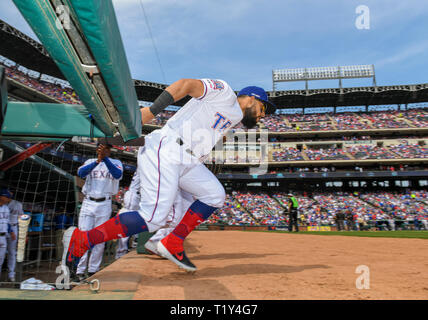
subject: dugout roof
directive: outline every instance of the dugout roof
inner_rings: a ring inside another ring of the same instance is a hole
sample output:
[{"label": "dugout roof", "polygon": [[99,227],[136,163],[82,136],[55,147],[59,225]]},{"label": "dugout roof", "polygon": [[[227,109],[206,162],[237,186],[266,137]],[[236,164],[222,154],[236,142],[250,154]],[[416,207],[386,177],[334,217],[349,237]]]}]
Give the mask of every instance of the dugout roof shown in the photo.
[{"label": "dugout roof", "polygon": [[25,67],[31,69],[40,73],[49,75],[61,79],[65,80],[64,76],[55,63],[51,58],[42,44],[21,32],[0,19],[0,55],[4,56]]}]

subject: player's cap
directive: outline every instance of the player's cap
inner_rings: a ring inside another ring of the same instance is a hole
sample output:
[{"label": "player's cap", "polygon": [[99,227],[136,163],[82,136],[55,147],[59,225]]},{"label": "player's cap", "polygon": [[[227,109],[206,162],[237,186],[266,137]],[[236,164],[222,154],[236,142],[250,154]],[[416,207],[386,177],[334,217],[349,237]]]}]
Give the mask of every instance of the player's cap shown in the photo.
[{"label": "player's cap", "polygon": [[0,196],[2,196],[6,197],[10,199],[12,198],[12,194],[8,189],[4,188],[0,189]]},{"label": "player's cap", "polygon": [[276,111],[276,107],[273,103],[268,100],[268,96],[266,92],[263,88],[255,86],[249,86],[244,88],[238,93],[238,97],[243,95],[252,96],[264,103],[266,107],[266,109],[265,113],[268,114],[272,114]]},{"label": "player's cap", "polygon": [[293,194],[292,193],[288,193],[287,196],[293,196]]}]

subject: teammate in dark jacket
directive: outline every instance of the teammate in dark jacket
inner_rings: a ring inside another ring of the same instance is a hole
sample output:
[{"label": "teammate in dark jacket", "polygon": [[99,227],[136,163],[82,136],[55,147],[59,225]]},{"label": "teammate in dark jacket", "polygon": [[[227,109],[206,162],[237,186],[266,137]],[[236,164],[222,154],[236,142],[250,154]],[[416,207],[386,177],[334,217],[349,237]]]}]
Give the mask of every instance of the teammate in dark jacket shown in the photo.
[{"label": "teammate in dark jacket", "polygon": [[298,203],[297,199],[292,195],[294,194],[289,193],[288,195],[289,199],[288,206],[289,224],[288,226],[289,232],[292,232],[293,228],[293,224],[295,227],[295,231],[298,232],[299,230],[297,222],[297,217],[298,211],[297,213],[298,207]]}]

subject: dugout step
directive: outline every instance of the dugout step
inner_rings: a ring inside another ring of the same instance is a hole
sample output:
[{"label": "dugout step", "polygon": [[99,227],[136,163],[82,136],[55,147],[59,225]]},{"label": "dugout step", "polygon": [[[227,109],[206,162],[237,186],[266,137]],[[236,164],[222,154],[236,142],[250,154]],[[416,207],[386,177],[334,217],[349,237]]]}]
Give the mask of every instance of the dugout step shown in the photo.
[{"label": "dugout step", "polygon": [[139,234],[138,235],[137,248],[136,250],[138,254],[151,254],[150,252],[146,250],[144,246],[147,241],[156,233],[153,232],[143,232]]}]

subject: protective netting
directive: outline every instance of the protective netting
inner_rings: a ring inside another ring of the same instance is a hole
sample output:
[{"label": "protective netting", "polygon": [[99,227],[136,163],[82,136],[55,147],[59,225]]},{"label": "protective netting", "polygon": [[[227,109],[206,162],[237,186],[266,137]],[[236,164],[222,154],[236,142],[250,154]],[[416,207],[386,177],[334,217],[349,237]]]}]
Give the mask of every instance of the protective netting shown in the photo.
[{"label": "protective netting", "polygon": [[[22,262],[16,265],[16,283],[29,278],[35,278],[47,283],[54,284],[57,277],[56,269],[60,263],[63,249],[62,242],[62,236],[65,229],[72,225],[78,226],[78,217],[83,196],[81,191],[84,181],[77,177],[77,169],[85,160],[96,157],[96,142],[82,142],[61,141],[53,143],[46,148],[5,171],[1,184],[13,193],[13,199],[22,203],[24,213],[32,216],[29,228]],[[2,141],[0,146],[4,151],[3,162],[22,151],[34,146],[37,142]],[[129,180],[135,165],[132,161],[132,153],[114,149],[117,152],[128,153],[129,163],[124,162],[125,171],[120,185],[129,185]],[[112,262],[115,254],[115,243],[109,243],[105,249],[102,267]],[[8,279],[7,254],[0,280],[4,284]],[[113,199],[113,214],[117,212],[121,204],[119,199]]]}]

